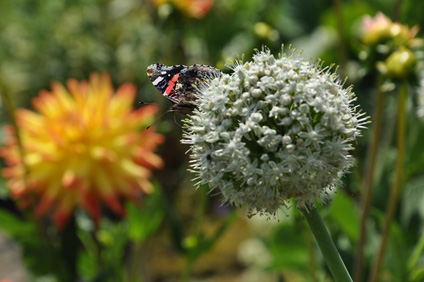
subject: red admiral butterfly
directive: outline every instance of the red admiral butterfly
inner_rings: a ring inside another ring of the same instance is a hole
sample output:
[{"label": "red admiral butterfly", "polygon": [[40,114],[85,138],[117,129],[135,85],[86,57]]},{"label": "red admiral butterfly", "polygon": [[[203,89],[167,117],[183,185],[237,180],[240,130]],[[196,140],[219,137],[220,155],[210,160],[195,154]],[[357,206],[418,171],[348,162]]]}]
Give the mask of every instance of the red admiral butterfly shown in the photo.
[{"label": "red admiral butterfly", "polygon": [[175,112],[185,114],[190,113],[194,110],[195,106],[193,102],[196,98],[203,83],[216,77],[218,77],[222,74],[220,70],[207,65],[195,64],[191,66],[179,65],[169,66],[169,67],[162,64],[152,64],[147,69],[147,74],[155,87],[168,99],[174,103],[174,104],[168,112]]}]

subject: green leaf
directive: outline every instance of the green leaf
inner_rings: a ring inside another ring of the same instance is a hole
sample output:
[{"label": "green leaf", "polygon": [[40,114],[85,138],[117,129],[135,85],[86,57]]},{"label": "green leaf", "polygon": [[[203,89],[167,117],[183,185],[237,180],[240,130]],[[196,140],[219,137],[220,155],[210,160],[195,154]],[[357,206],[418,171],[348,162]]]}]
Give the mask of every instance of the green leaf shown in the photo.
[{"label": "green leaf", "polygon": [[9,190],[6,187],[4,178],[0,177],[0,199],[7,199],[11,196],[8,194],[10,194]]},{"label": "green leaf", "polygon": [[[407,238],[409,230],[403,230],[396,221],[392,221],[388,242],[385,252],[384,264],[383,266],[391,275],[393,281],[408,281],[408,260],[410,256],[410,252],[407,243]],[[372,214],[377,220],[378,226],[382,229],[385,223],[386,217],[385,213],[377,209],[373,209]]]},{"label": "green leaf", "polygon": [[298,225],[296,225],[291,222],[287,222],[287,223],[280,225],[275,231],[270,238],[269,246],[269,250],[273,257],[271,268],[280,270],[283,269],[305,269],[309,261],[309,255],[306,247],[307,243],[303,235],[305,231]]},{"label": "green leaf", "polygon": [[340,228],[351,240],[355,242],[358,240],[359,220],[358,212],[356,207],[352,199],[348,198],[346,194],[340,192],[335,194],[335,196],[330,206],[328,213],[328,217],[335,221]]},{"label": "green leaf", "polygon": [[394,275],[394,281],[408,281],[408,271],[407,264],[409,256],[409,252],[406,243],[406,234],[396,222],[392,222],[388,248],[388,267]]},{"label": "green leaf", "polygon": [[215,231],[213,235],[209,238],[203,237],[205,236],[201,236],[198,238],[194,238],[198,240],[198,242],[193,242],[196,244],[192,249],[188,248],[186,249],[190,252],[188,254],[194,262],[194,260],[195,260],[212,248],[214,245],[224,233],[234,220],[235,220],[236,216],[236,210],[232,210],[232,211],[225,219]]},{"label": "green leaf", "polygon": [[0,229],[12,237],[19,240],[31,240],[31,238],[34,238],[34,233],[36,233],[36,227],[33,223],[27,222],[21,219],[20,219],[6,211],[0,209]]},{"label": "green leaf", "polygon": [[128,226],[129,238],[135,241],[143,241],[156,231],[160,225],[163,219],[165,214],[162,197],[160,190],[156,187],[155,191],[152,194],[145,197],[143,205],[139,207],[133,204],[127,204],[128,222]]},{"label": "green leaf", "polygon": [[403,195],[401,199],[402,204],[401,207],[401,219],[403,224],[407,224],[415,213],[419,213],[420,217],[424,219],[424,176],[420,176],[409,181],[406,185]]},{"label": "green leaf", "polygon": [[[417,267],[418,264],[420,259],[423,254],[424,250],[424,234],[422,234],[411,255],[408,261],[408,269],[411,274],[411,278],[413,273],[418,273],[420,269],[423,270],[424,270],[424,266],[420,266],[420,268]],[[416,278],[410,280],[416,281],[415,279]],[[418,269],[413,269],[416,268]]]},{"label": "green leaf", "polygon": [[405,163],[406,166],[405,179],[407,179],[412,175],[422,172],[422,169],[424,165],[424,151],[422,148],[422,141],[424,138],[424,124],[420,121],[416,119],[411,118],[408,123],[408,127],[409,135],[408,133],[407,153]]},{"label": "green leaf", "polygon": [[96,255],[100,253],[99,251],[99,247],[94,237],[90,233],[83,229],[79,229],[78,236],[83,246],[84,252],[80,252],[78,260],[78,271],[82,278],[87,281],[90,281],[95,278],[99,270],[98,264],[97,263],[98,259]]},{"label": "green leaf", "polygon": [[[22,249],[23,260],[26,266],[35,277],[53,273],[60,281],[67,281],[64,277],[68,277],[67,266],[62,253],[57,246],[60,244],[59,237],[55,232],[48,232],[42,233],[34,222],[31,222],[20,219],[6,211],[0,210],[0,229],[17,241]],[[45,231],[49,228],[46,227],[44,231]]]},{"label": "green leaf", "polygon": [[410,281],[413,282],[420,282],[424,281],[424,265],[423,267],[413,270],[410,275]]}]

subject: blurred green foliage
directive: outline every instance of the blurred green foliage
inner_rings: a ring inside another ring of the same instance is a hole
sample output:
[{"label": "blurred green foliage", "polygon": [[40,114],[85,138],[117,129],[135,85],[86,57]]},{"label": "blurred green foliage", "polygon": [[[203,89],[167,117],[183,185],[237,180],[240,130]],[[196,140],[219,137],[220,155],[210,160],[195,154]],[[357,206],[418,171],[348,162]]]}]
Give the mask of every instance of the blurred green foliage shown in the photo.
[{"label": "blurred green foliage", "polygon": [[[242,54],[249,58],[254,49],[265,45],[278,53],[282,43],[301,49],[310,57],[320,57],[328,64],[335,63],[341,65],[341,70],[355,86],[354,90],[362,107],[372,115],[376,73],[367,73],[358,57],[361,47],[359,40],[361,18],[367,14],[373,16],[379,11],[410,26],[424,26],[424,1],[382,1],[341,1],[342,27],[336,16],[336,1],[290,0],[215,0],[210,11],[201,17],[196,18],[187,13],[172,2],[156,5],[160,1],[136,0],[45,0],[41,1],[21,0],[1,0],[0,5],[0,91],[9,93],[19,107],[30,107],[30,101],[41,89],[48,89],[51,81],[65,82],[68,78],[87,79],[92,71],[109,72],[114,83],[133,82],[139,87],[138,101],[163,104],[164,113],[170,104],[152,86],[146,75],[146,66],[158,62],[169,65],[202,63],[216,66],[227,72],[227,60]],[[84,216],[77,215],[79,247],[85,251],[80,254],[77,267],[78,275],[88,281],[117,281],[122,277],[130,278],[138,275],[140,270],[129,257],[147,263],[150,259],[140,258],[145,241],[152,254],[151,245],[172,247],[173,252],[184,253],[183,241],[193,235],[199,196],[192,193],[191,175],[186,172],[187,164],[186,147],[180,144],[181,130],[177,117],[166,114],[159,122],[158,129],[167,134],[167,140],[161,150],[166,166],[164,170],[155,174],[163,193],[147,197],[144,208],[129,206],[127,220],[105,219],[94,237],[93,226],[85,225]],[[391,234],[382,281],[422,281],[424,274],[423,238],[424,200],[424,149],[422,145],[424,127],[411,110],[408,119],[406,177],[397,216]],[[291,281],[316,281],[329,275],[316,247],[309,251],[306,246],[312,239],[298,213],[282,210],[280,217],[290,214],[291,220],[283,220],[266,235],[250,226],[245,236],[260,237],[274,260],[267,266],[258,267],[272,274],[275,279],[279,276]],[[339,190],[330,206],[321,208],[329,229],[349,270],[352,270],[355,248],[358,239],[360,187],[358,180],[363,173],[369,132],[365,131],[355,153],[359,164],[345,180],[346,189]],[[54,245],[62,243],[53,241],[51,246],[46,246],[33,223],[19,219],[10,213],[8,194],[2,182],[0,188],[0,228],[21,245],[25,261],[34,276],[56,272],[58,277],[63,277]],[[389,95],[386,105],[384,135],[380,149],[383,153],[378,160],[375,191],[365,253],[366,272],[368,271],[377,247],[394,168],[395,153],[394,138],[396,95]],[[205,203],[204,219],[220,221],[216,197]],[[227,268],[195,272],[200,279],[216,276]],[[9,123],[4,105],[0,105],[2,126]],[[177,276],[167,266],[161,276],[171,280]],[[209,245],[199,249],[198,260],[211,249]],[[146,281],[158,281],[144,266]],[[243,268],[254,268],[258,266],[236,264],[233,268],[238,272]],[[317,277],[309,273],[315,259]],[[415,100],[412,88],[409,101],[412,108]],[[246,222],[244,213],[240,212],[238,221]],[[162,236],[170,239],[173,243],[163,243]],[[205,244],[210,242],[202,237],[195,237]],[[33,259],[42,256],[43,260]]]}]

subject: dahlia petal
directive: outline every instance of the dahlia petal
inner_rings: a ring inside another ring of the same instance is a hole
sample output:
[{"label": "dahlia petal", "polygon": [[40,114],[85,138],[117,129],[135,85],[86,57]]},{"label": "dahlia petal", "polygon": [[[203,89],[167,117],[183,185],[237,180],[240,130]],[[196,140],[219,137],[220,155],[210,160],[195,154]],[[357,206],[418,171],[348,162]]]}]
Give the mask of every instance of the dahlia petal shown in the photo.
[{"label": "dahlia petal", "polygon": [[139,179],[138,183],[144,193],[149,194],[153,192],[154,188],[151,182],[146,180],[147,179]]},{"label": "dahlia petal", "polygon": [[55,201],[56,207],[56,208],[53,215],[53,219],[58,227],[60,229],[61,229],[65,226],[69,219],[72,214],[75,207],[75,197],[72,195],[68,193],[68,194],[64,195],[59,199]]},{"label": "dahlia petal", "polygon": [[[20,171],[14,166],[12,167],[7,167],[2,170],[2,173],[3,177],[8,178],[15,178],[21,175],[21,171]],[[10,165],[9,163],[8,165]]]},{"label": "dahlia petal", "polygon": [[143,167],[138,165],[132,161],[127,159],[125,159],[120,162],[120,168],[128,175],[134,176],[137,177],[147,177],[150,175],[150,171],[147,169]]},{"label": "dahlia petal", "polygon": [[147,151],[140,150],[136,156],[135,161],[138,164],[145,167],[158,169],[162,168],[164,164],[162,159],[158,156],[155,154],[151,153]]},{"label": "dahlia petal", "polygon": [[158,107],[154,105],[147,105],[145,106],[144,106],[131,113],[132,118],[145,119],[148,117],[148,118],[152,119],[154,118],[154,114],[158,111]]},{"label": "dahlia petal", "polygon": [[141,143],[143,144],[142,148],[150,149],[155,147],[159,144],[163,143],[164,142],[164,138],[163,135],[158,134],[150,132],[150,127],[148,130],[144,130],[142,133]]},{"label": "dahlia petal", "polygon": [[35,98],[32,100],[32,104],[37,111],[43,115],[49,116],[49,113],[54,111],[54,109],[58,107],[57,106],[50,92],[43,90],[44,91],[40,91],[39,96]]},{"label": "dahlia petal", "polygon": [[59,209],[54,213],[53,219],[54,217],[54,221],[59,230],[61,230],[65,227],[71,216],[71,212]]},{"label": "dahlia petal", "polygon": [[131,103],[129,103],[127,108],[131,108],[132,107],[132,101],[135,97],[136,92],[136,88],[135,85],[127,83],[119,87],[116,92],[116,96],[115,97],[119,99],[125,98],[126,102],[128,97],[132,99],[128,101]]},{"label": "dahlia petal", "polygon": [[105,201],[108,206],[116,213],[122,216],[125,214],[125,211],[117,196],[113,194],[111,194],[104,198]]},{"label": "dahlia petal", "polygon": [[19,198],[26,194],[28,192],[25,185],[24,181],[23,181],[19,178],[12,178],[12,180],[9,180],[7,183],[14,198]]},{"label": "dahlia petal", "polygon": [[136,93],[135,86],[131,84],[124,84],[117,90],[116,95],[112,98],[111,109],[111,114],[114,116],[119,116],[127,113],[132,109],[132,105],[134,100],[135,94]]},{"label": "dahlia petal", "polygon": [[18,123],[19,126],[23,126],[28,127],[29,132],[34,132],[31,130],[34,130],[39,127],[44,125],[43,124],[44,120],[43,120],[42,116],[39,115],[35,113],[25,109],[18,109],[16,112],[17,119]]},{"label": "dahlia petal", "polygon": [[101,170],[100,168],[95,172],[94,176],[94,180],[93,187],[100,195],[103,198],[112,193],[113,192],[113,188],[107,173],[105,173],[102,168]]},{"label": "dahlia petal", "polygon": [[69,170],[65,172],[62,178],[62,185],[66,188],[71,188],[76,185],[79,181],[79,180],[76,175],[74,171],[73,170]]},{"label": "dahlia petal", "polygon": [[41,200],[36,209],[36,216],[40,217],[45,215],[50,209],[52,206],[54,202],[54,199],[46,195],[45,196],[41,198]]},{"label": "dahlia petal", "polygon": [[88,193],[84,193],[83,191],[81,201],[81,206],[88,211],[91,216],[92,216],[93,220],[97,222],[99,220],[101,213],[100,207],[97,200],[96,196]]},{"label": "dahlia petal", "polygon": [[71,97],[68,92],[63,86],[62,84],[56,83],[52,85],[52,90],[55,94],[56,101],[58,105],[58,108],[53,112],[58,116],[60,116],[62,111],[63,112],[71,111],[75,102]]}]

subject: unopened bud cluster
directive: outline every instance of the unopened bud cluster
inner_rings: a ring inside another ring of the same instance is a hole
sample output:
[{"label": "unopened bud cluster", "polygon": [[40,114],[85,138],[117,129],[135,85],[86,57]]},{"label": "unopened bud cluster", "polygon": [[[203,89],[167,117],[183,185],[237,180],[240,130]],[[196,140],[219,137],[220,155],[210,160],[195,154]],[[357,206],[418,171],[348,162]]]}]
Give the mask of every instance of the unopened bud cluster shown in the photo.
[{"label": "unopened bud cluster", "polygon": [[413,53],[424,44],[422,39],[416,37],[418,30],[417,26],[410,28],[406,25],[401,24],[397,22],[393,22],[382,13],[378,13],[374,18],[367,16],[364,17],[363,22],[362,41],[368,50],[363,57],[373,60],[379,72],[389,78],[402,80],[408,78],[409,75],[414,72],[417,60],[417,56]]}]

